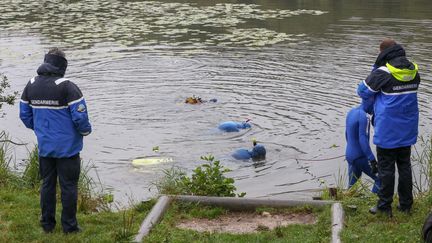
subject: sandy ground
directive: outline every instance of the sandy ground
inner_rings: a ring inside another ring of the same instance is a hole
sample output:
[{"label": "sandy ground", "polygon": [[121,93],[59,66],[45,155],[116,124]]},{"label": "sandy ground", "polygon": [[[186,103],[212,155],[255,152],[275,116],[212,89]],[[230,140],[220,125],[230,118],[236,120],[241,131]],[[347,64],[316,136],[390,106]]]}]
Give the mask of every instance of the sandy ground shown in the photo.
[{"label": "sandy ground", "polygon": [[180,221],[177,225],[178,228],[195,230],[201,232],[224,232],[236,234],[249,233],[265,230],[271,230],[278,226],[285,226],[291,224],[314,224],[316,221],[315,215],[308,213],[288,213],[280,214],[278,213],[273,215],[267,212],[263,212],[262,214],[242,212],[232,212],[214,219],[202,219],[198,218],[185,220]]}]

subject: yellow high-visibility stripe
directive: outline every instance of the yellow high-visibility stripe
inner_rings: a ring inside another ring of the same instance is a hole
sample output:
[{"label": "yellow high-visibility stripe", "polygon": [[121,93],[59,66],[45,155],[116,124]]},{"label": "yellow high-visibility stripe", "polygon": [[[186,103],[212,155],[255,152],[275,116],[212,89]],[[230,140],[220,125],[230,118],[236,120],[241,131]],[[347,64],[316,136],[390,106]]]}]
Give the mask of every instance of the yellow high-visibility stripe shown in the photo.
[{"label": "yellow high-visibility stripe", "polygon": [[415,68],[413,70],[411,69],[401,69],[394,67],[388,63],[386,63],[386,66],[389,70],[393,77],[394,77],[398,80],[404,82],[412,81],[415,77],[417,73],[418,69],[418,67],[416,63],[413,63]]}]

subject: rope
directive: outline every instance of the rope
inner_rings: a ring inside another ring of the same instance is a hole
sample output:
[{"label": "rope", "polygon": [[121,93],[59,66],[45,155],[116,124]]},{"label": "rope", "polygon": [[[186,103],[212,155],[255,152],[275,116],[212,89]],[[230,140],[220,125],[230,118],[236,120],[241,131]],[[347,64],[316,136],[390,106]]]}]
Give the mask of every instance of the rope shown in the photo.
[{"label": "rope", "polygon": [[6,140],[7,136],[5,131],[1,131],[0,134],[0,139],[3,138],[6,138],[2,140],[0,140],[0,142],[1,143],[10,143],[12,144],[21,146],[22,145],[27,145],[27,143],[18,143],[8,139],[7,138]]},{"label": "rope", "polygon": [[302,161],[326,161],[340,158],[345,157],[345,155],[342,155],[338,156],[329,158],[317,159],[305,159],[295,158],[295,160]]},{"label": "rope", "polygon": [[9,143],[20,146],[25,145],[27,145],[27,143],[18,143],[11,140],[0,140],[0,143]]}]

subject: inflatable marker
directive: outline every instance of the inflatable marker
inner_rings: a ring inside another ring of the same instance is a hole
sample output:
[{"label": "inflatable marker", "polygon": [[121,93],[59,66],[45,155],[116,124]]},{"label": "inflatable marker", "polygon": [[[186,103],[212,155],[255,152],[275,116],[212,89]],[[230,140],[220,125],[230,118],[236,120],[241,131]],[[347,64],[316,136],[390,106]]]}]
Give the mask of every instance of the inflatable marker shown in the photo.
[{"label": "inflatable marker", "polygon": [[139,166],[154,165],[164,163],[170,163],[175,161],[170,157],[161,157],[153,156],[149,156],[147,157],[138,158],[133,160],[132,161],[132,165],[135,166]]}]

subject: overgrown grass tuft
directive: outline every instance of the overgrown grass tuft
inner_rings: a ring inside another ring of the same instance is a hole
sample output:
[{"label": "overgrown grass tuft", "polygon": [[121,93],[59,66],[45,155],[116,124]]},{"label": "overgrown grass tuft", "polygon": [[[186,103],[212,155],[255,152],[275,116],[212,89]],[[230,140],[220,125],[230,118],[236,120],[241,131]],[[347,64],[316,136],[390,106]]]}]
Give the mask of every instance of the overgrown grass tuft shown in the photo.
[{"label": "overgrown grass tuft", "polygon": [[428,194],[432,186],[432,136],[428,139],[421,136],[418,140],[417,145],[413,146],[412,153],[412,157],[411,157],[413,169],[418,172],[417,176],[413,176],[413,183],[414,191],[417,195]]},{"label": "overgrown grass tuft", "polygon": [[[98,176],[97,177],[98,181],[97,182],[89,175],[91,170],[96,168],[91,164],[85,166],[81,162],[81,171],[79,180],[78,185],[78,212],[88,213],[100,211],[110,211],[110,205],[113,201],[113,197],[112,194],[104,193],[103,188],[100,188],[98,192],[98,185],[101,185],[100,181]],[[96,170],[96,176],[98,174]]]},{"label": "overgrown grass tuft", "polygon": [[26,165],[24,171],[22,175],[23,182],[25,183],[27,187],[37,190],[40,188],[41,182],[40,174],[39,169],[39,162],[38,151],[37,147],[34,147],[29,153]]},{"label": "overgrown grass tuft", "polygon": [[114,236],[115,243],[116,242],[128,242],[132,241],[133,238],[137,231],[134,226],[135,219],[136,215],[136,211],[132,210],[122,211],[122,222],[121,227],[115,231]]},{"label": "overgrown grass tuft", "polygon": [[180,168],[178,167],[170,167],[172,168],[162,170],[163,174],[164,174],[160,179],[155,182],[151,184],[156,187],[156,188],[160,194],[172,195],[176,195],[185,194],[186,192],[184,186],[183,184],[182,186],[181,178],[187,174]]},{"label": "overgrown grass tuft", "polygon": [[9,154],[10,152],[10,147],[9,138],[7,134],[3,131],[1,131],[0,134],[0,187],[18,187],[23,183],[21,178],[15,173],[11,170],[13,159],[13,157]]}]

